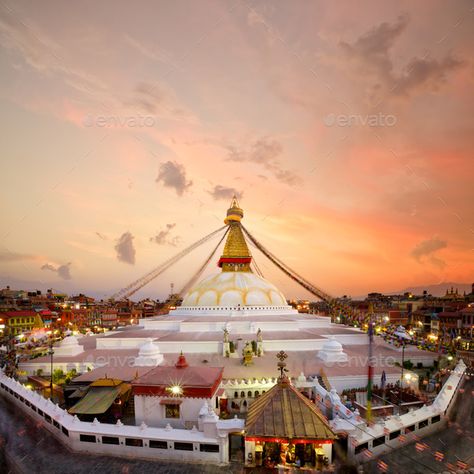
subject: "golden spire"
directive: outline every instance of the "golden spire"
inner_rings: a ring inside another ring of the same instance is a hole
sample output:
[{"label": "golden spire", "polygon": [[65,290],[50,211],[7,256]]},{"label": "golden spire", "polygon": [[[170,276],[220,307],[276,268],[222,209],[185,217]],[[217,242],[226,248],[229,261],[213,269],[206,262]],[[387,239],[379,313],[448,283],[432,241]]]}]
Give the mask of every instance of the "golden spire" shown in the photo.
[{"label": "golden spire", "polygon": [[219,260],[218,265],[224,271],[240,271],[251,272],[250,265],[251,259],[251,255],[243,234],[240,222],[243,217],[243,211],[239,206],[236,196],[234,195],[230,207],[227,211],[227,214],[224,223],[230,227],[224,248],[223,254]]}]

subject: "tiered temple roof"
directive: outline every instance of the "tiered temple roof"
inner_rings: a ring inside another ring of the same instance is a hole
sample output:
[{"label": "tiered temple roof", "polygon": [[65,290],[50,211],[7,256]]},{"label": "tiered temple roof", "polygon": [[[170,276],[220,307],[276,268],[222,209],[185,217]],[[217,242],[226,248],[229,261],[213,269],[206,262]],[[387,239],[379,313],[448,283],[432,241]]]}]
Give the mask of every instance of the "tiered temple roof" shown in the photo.
[{"label": "tiered temple roof", "polygon": [[251,404],[247,415],[245,431],[246,438],[265,441],[273,439],[297,441],[332,441],[337,437],[330,427],[327,420],[313,403],[292,386],[286,375],[279,378],[277,384]]}]

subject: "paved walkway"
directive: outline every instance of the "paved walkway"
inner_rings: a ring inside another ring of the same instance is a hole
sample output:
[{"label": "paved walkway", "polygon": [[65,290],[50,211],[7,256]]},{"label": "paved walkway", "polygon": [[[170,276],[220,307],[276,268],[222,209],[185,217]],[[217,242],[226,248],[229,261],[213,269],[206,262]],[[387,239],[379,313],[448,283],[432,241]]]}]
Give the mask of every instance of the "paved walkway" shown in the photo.
[{"label": "paved walkway", "polygon": [[[468,462],[470,468],[474,467],[474,378],[464,382],[464,393],[459,393],[451,418],[454,423],[446,429],[423,438],[421,442],[426,443],[430,448],[421,452],[417,451],[414,443],[379,458],[388,465],[388,474],[425,474],[445,472],[449,471],[447,463],[455,465],[457,460]],[[364,473],[379,473],[383,472],[377,467],[378,459],[364,465]],[[437,450],[445,454],[444,462],[435,461],[434,454]]]}]

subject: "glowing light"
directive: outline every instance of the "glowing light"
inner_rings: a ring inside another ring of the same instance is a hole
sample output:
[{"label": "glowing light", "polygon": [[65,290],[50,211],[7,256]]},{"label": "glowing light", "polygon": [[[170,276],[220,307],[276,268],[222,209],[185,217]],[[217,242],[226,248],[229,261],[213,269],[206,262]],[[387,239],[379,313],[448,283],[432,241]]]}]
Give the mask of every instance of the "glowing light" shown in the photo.
[{"label": "glowing light", "polygon": [[171,393],[173,395],[177,396],[182,394],[182,387],[178,385],[174,385],[168,388],[168,389]]},{"label": "glowing light", "polygon": [[409,373],[408,373],[404,375],[405,380],[410,381],[412,379],[412,375]]},{"label": "glowing light", "polygon": [[413,335],[414,333],[414,331],[412,330],[410,330],[408,331],[409,335]]},{"label": "glowing light", "polygon": [[452,355],[448,355],[447,359],[450,361],[453,360],[453,356]]}]

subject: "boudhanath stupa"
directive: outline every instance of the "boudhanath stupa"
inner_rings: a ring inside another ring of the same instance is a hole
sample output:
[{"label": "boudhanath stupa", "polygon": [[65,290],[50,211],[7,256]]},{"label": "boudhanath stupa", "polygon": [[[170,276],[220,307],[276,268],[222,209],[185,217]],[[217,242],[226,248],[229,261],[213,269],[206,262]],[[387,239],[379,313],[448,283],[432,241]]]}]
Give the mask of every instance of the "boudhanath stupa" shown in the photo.
[{"label": "boudhanath stupa", "polygon": [[[335,390],[366,386],[367,380],[368,335],[358,329],[332,323],[327,316],[299,313],[289,305],[283,293],[270,282],[255,273],[251,268],[252,259],[241,224],[244,214],[234,197],[224,221],[228,228],[223,252],[218,261],[219,271],[202,279],[184,296],[182,304],[164,315],[141,319],[138,326],[128,327],[100,335],[77,338],[70,336],[62,341],[55,349],[54,366],[67,371],[74,367],[80,374],[100,367],[111,377],[117,377],[126,372],[132,372],[143,366],[173,365],[182,351],[190,366],[224,367],[222,384],[223,392],[236,409],[275,385],[275,354],[282,350],[288,354],[287,365],[289,377],[300,380],[323,379]],[[400,379],[400,368],[394,364],[402,359],[401,349],[376,338],[374,345],[374,382],[378,383],[384,370],[387,383],[394,383]],[[405,350],[405,359],[428,366],[433,364],[433,354],[408,345]],[[28,374],[33,374],[40,368],[44,374],[49,373],[50,359],[46,356],[22,363],[20,368]]]}]

